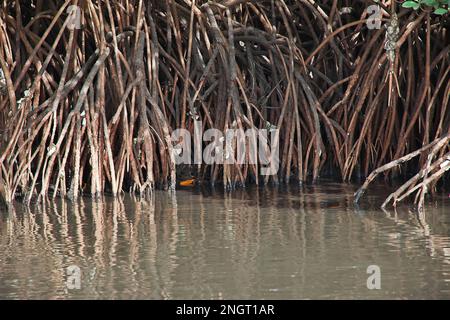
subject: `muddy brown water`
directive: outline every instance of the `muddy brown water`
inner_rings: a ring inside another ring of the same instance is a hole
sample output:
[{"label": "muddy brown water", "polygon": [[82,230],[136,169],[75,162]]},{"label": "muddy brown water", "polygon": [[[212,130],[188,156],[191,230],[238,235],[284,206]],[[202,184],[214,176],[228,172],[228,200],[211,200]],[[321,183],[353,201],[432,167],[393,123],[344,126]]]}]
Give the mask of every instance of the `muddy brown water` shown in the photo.
[{"label": "muddy brown water", "polygon": [[[384,213],[378,207],[387,191],[383,186],[373,187],[365,197],[359,209],[352,204],[355,185],[326,183],[319,186],[292,187],[238,190],[230,193],[208,190],[178,190],[175,197],[156,190],[152,199],[142,200],[126,196],[121,200],[106,198],[98,203],[85,198],[75,203],[59,200],[27,209],[19,204],[11,211],[0,211],[0,299],[262,299],[402,299],[415,298],[450,299],[450,200],[447,194],[438,195],[426,208],[425,217],[419,217],[406,207]],[[367,285],[367,267],[376,264],[380,269],[380,289],[368,290]],[[73,282],[70,266],[79,268],[79,282]]]}]

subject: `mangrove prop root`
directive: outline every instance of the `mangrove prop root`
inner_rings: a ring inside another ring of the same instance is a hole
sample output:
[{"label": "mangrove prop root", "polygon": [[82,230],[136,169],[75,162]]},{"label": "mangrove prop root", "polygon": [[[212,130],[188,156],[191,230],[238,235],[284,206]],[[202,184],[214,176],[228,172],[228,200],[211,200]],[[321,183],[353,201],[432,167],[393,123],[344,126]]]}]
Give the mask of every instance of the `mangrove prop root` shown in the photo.
[{"label": "mangrove prop root", "polygon": [[175,129],[187,129],[192,135],[199,120],[203,129],[279,129],[279,171],[271,176],[260,177],[261,163],[195,165],[196,176],[214,183],[221,180],[226,188],[253,182],[258,183],[316,180],[322,175],[331,173],[347,182],[354,177],[369,176],[356,195],[356,203],[379,172],[398,176],[399,170],[391,170],[401,165],[402,173],[418,173],[386,200],[394,204],[414,193],[419,207],[438,180],[448,181],[448,165],[450,113],[448,108],[450,85],[448,26],[443,23],[447,18],[424,11],[416,12],[402,7],[390,12],[388,1],[380,1],[383,14],[381,29],[370,29],[367,8],[371,1],[265,1],[232,0],[220,1],[190,0],[121,0],[113,1],[81,0],[19,1],[7,0],[0,3],[0,202],[9,204],[16,199],[23,199],[26,203],[52,195],[75,199],[87,193],[95,197],[107,192],[116,196],[125,190],[149,195],[156,186],[173,190],[178,175],[171,135]]},{"label": "mangrove prop root", "polygon": [[[434,158],[443,150],[447,149],[450,142],[450,132],[445,136],[436,140],[420,149],[410,153],[401,158],[392,161],[374,170],[367,178],[363,185],[356,191],[354,202],[358,203],[371,182],[381,173],[396,167],[418,156],[431,149],[428,153],[428,160],[423,166],[419,173],[405,183],[394,192],[388,196],[382,205],[383,209],[392,200],[394,207],[398,201],[400,201],[415,191],[419,189],[419,200],[416,199],[419,209],[423,209],[423,196],[427,193],[428,187],[431,184],[441,177],[446,171],[450,170],[450,152],[448,152],[437,159]],[[429,176],[431,172],[433,175]],[[418,182],[422,179],[421,183]]]}]

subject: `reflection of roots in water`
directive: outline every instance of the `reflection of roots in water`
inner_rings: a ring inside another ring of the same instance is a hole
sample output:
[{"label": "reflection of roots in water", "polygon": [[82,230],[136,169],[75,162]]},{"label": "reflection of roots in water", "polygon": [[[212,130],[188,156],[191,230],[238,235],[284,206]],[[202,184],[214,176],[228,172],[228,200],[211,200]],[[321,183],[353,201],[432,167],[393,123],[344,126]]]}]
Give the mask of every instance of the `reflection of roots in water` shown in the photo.
[{"label": "reflection of roots in water", "polygon": [[[7,248],[12,259],[21,259],[29,254],[44,254],[46,259],[45,268],[50,273],[45,276],[55,293],[52,298],[59,298],[66,279],[65,268],[70,265],[79,265],[86,276],[83,280],[85,296],[98,297],[100,292],[110,294],[107,298],[120,298],[117,288],[118,282],[126,284],[125,288],[136,288],[131,292],[122,292],[124,296],[138,298],[142,288],[151,293],[150,298],[172,299],[177,288],[177,280],[173,276],[175,271],[189,273],[197,292],[191,292],[193,297],[201,291],[205,298],[220,298],[222,294],[212,280],[231,269],[235,271],[236,283],[240,285],[242,297],[249,296],[260,274],[259,262],[269,241],[278,248],[289,250],[292,243],[298,244],[291,253],[295,271],[290,281],[293,288],[301,288],[307,281],[307,260],[312,254],[323,260],[331,253],[329,224],[333,223],[333,235],[336,245],[353,248],[354,259],[363,261],[365,254],[358,248],[372,245],[370,237],[362,238],[349,230],[348,226],[363,228],[365,233],[372,233],[393,245],[407,251],[416,244],[417,238],[424,239],[424,252],[430,256],[444,256],[448,264],[448,238],[434,235],[424,216],[420,216],[415,224],[402,218],[413,216],[395,211],[394,216],[385,210],[386,218],[394,222],[400,232],[407,232],[408,236],[400,239],[393,237],[392,228],[386,231],[380,227],[378,215],[380,211],[361,210],[353,207],[352,187],[346,186],[335,186],[329,190],[323,187],[297,188],[276,188],[254,189],[224,194],[212,191],[205,193],[178,192],[176,196],[157,192],[147,201],[135,201],[127,197],[115,200],[106,198],[98,202],[81,200],[74,202],[59,201],[43,203],[32,210],[19,208],[0,215],[0,247]],[[219,256],[229,264],[211,274],[206,273],[209,258]],[[24,279],[31,277],[30,270],[18,267],[15,278]],[[3,263],[1,259],[0,270],[5,270]],[[318,252],[311,252],[312,248],[317,248]]]},{"label": "reflection of roots in water", "polygon": [[[425,243],[425,250],[427,254],[432,257],[438,256],[443,257],[443,261],[448,264],[450,264],[450,244],[447,236],[442,236],[437,234],[433,234],[431,227],[426,218],[426,207],[421,210],[417,210],[406,207],[395,208],[394,206],[392,214],[387,210],[383,208],[383,212],[385,213],[387,218],[395,222],[395,224],[407,230],[409,234],[416,234],[418,237],[423,239]],[[410,219],[406,220],[402,220],[398,218],[402,214]],[[399,211],[404,211],[400,215]],[[406,244],[406,249],[409,249]],[[408,238],[404,241],[407,242]]]}]

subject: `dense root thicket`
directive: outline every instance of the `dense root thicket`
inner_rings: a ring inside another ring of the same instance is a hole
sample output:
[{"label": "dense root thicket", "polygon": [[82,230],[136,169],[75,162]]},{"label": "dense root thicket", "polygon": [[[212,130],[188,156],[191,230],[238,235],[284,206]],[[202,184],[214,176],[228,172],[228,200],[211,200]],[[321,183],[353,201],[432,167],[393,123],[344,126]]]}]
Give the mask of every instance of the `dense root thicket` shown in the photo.
[{"label": "dense root thicket", "polygon": [[[383,20],[380,29],[368,28],[373,22],[366,9],[372,1],[244,0],[205,1],[201,0],[120,0],[108,1],[86,0],[38,0],[24,1],[2,0],[0,9],[0,198],[9,203],[18,197],[27,202],[50,195],[77,198],[83,192],[95,196],[107,191],[115,195],[124,190],[145,193],[157,186],[173,189],[177,179],[171,132],[179,127],[194,131],[194,120],[201,119],[204,129],[251,128],[279,127],[280,170],[276,176],[259,176],[259,164],[202,165],[195,169],[199,178],[222,182],[226,187],[238,184],[316,180],[322,173],[333,172],[345,181],[357,176],[367,176],[372,170],[399,158],[392,167],[418,155],[393,172],[392,176],[402,176],[423,169],[392,197],[396,201],[416,190],[420,199],[440,179],[446,181],[445,171],[450,168],[449,153],[450,113],[448,109],[450,84],[448,16],[438,16],[426,11],[415,12],[397,7],[389,1],[381,1]],[[79,12],[80,25],[72,25]],[[415,150],[423,151],[408,157]]]}]

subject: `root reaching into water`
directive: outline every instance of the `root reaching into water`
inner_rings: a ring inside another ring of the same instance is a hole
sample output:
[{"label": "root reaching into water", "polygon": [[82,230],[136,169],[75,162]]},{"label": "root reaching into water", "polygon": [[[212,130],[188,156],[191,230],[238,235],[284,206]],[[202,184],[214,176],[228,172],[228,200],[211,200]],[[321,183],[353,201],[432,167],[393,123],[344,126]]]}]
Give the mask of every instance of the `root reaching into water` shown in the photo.
[{"label": "root reaching into water", "polygon": [[358,203],[370,183],[381,173],[394,168],[424,153],[428,154],[426,163],[422,167],[420,171],[394,192],[388,196],[382,205],[383,209],[386,205],[392,201],[394,208],[397,203],[415,192],[416,192],[415,202],[420,212],[423,208],[425,195],[432,189],[437,180],[441,178],[450,168],[450,152],[445,153],[450,142],[450,133],[445,136],[415,151],[374,170],[368,177],[363,185],[355,194],[355,203]]},{"label": "root reaching into water", "polygon": [[410,193],[418,190],[418,204],[438,179],[448,179],[443,170],[450,144],[439,143],[450,131],[449,94],[449,51],[447,17],[440,17],[425,11],[418,13],[404,9],[398,10],[394,20],[383,0],[383,23],[392,28],[369,29],[367,10],[370,1],[255,1],[151,0],[88,1],[84,0],[50,1],[34,0],[23,3],[7,0],[0,5],[0,198],[9,203],[19,197],[27,203],[53,194],[75,199],[83,193],[97,196],[107,191],[117,196],[124,189],[146,194],[156,187],[175,189],[176,169],[171,133],[181,127],[193,133],[196,120],[202,121],[202,129],[216,128],[223,131],[230,128],[243,129],[279,128],[280,169],[276,175],[260,177],[260,164],[217,164],[196,166],[197,178],[223,182],[227,188],[238,184],[316,180],[324,172],[332,172],[347,181],[356,176],[366,176],[374,169],[428,145],[432,145],[403,166],[403,171],[393,170],[393,175],[404,174],[420,165],[422,172],[405,190],[390,196],[394,203]]}]

